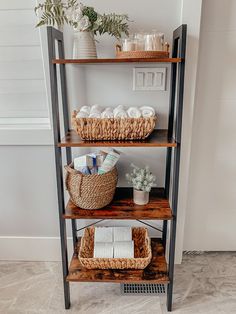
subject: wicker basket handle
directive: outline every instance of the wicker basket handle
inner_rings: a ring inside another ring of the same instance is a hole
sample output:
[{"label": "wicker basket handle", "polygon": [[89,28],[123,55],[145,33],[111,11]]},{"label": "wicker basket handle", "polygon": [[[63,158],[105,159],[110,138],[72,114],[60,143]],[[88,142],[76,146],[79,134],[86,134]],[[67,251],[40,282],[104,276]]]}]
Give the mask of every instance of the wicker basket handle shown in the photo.
[{"label": "wicker basket handle", "polygon": [[118,53],[122,51],[122,49],[121,45],[117,44],[116,47],[116,53]]},{"label": "wicker basket handle", "polygon": [[146,245],[149,246],[151,245],[150,240],[150,238],[148,236],[146,239]]},{"label": "wicker basket handle", "polygon": [[64,169],[69,173],[74,173],[74,168],[73,170],[70,166],[66,165],[65,164]]},{"label": "wicker basket handle", "polygon": [[78,175],[79,174],[78,188],[79,192],[79,197],[81,197],[81,190],[83,178],[83,174],[82,174],[78,171],[74,169],[73,170],[70,166],[66,165],[65,164],[64,168],[66,171],[66,177],[65,181],[67,191],[68,189],[68,184],[69,174],[73,174],[74,175],[76,171]]}]

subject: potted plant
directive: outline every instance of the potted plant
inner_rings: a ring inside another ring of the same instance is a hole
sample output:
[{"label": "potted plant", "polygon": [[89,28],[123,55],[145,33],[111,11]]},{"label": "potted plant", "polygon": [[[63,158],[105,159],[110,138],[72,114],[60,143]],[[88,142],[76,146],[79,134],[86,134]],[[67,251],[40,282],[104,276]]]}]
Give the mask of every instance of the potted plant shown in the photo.
[{"label": "potted plant", "polygon": [[75,33],[73,57],[76,58],[97,58],[97,55],[94,35],[101,35],[106,33],[119,39],[124,34],[128,35],[128,15],[124,14],[121,15],[113,13],[109,14],[100,14],[92,7],[83,5],[76,0],[47,0],[35,7],[36,14],[40,13],[40,19],[37,25],[37,27],[45,25],[57,25],[60,29],[64,24],[68,24],[74,28]]},{"label": "potted plant", "polygon": [[143,168],[138,167],[133,164],[131,164],[132,169],[131,173],[127,174],[126,173],[126,178],[128,181],[133,187],[133,200],[135,204],[140,205],[144,205],[148,203],[149,201],[149,193],[151,189],[155,184],[156,178],[150,171],[149,167],[147,166]]}]

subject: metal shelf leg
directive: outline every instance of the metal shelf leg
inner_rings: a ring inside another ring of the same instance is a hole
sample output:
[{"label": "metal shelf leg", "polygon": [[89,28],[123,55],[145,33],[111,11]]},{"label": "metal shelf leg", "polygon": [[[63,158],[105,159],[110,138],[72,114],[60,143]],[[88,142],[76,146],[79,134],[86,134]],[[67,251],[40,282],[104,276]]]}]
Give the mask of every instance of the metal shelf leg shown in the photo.
[{"label": "metal shelf leg", "polygon": [[[64,193],[63,179],[62,164],[62,155],[61,150],[58,146],[61,137],[60,130],[59,105],[58,98],[57,71],[56,66],[52,64],[52,60],[56,55],[55,43],[57,40],[59,47],[59,54],[62,55],[63,51],[63,34],[59,31],[51,27],[47,27],[48,43],[49,64],[50,76],[51,97],[52,107],[52,115],[54,142],[55,162],[56,168],[57,190],[60,229],[61,247],[63,278],[64,292],[65,308],[68,309],[70,308],[70,293],[69,284],[66,280],[68,273],[68,262],[67,241],[66,224],[65,220],[63,216],[65,210]],[[67,149],[67,160],[70,160],[71,156],[71,151]],[[64,68],[61,68],[61,73],[63,77],[65,73],[63,72]],[[63,97],[64,100],[63,105],[65,102],[65,97]],[[67,124],[64,128],[68,128]],[[65,89],[63,84],[62,88]],[[67,122],[68,118],[64,121]],[[65,79],[62,81],[65,83]]]},{"label": "metal shelf leg", "polygon": [[170,231],[171,237],[170,241],[169,258],[169,279],[170,281],[167,287],[167,309],[168,311],[172,311],[172,307],[173,291],[174,269],[175,251],[175,243],[176,225],[176,219],[175,216],[171,222],[171,233]]},{"label": "metal shelf leg", "polygon": [[63,177],[61,165],[62,161],[60,148],[56,147],[55,148],[56,172],[57,180],[57,192],[58,198],[59,220],[60,231],[61,245],[62,267],[63,274],[64,296],[65,305],[65,309],[69,309],[70,307],[70,293],[69,284],[66,280],[68,273],[68,260],[67,243],[66,222],[64,218],[63,220],[64,208],[64,202],[63,181]]}]

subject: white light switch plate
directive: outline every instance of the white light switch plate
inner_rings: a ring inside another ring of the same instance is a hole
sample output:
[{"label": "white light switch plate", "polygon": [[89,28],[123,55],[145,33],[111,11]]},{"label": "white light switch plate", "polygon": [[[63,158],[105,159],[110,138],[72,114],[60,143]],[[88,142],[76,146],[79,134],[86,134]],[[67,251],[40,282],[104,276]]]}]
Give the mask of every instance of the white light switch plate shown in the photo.
[{"label": "white light switch plate", "polygon": [[166,68],[134,68],[133,71],[133,90],[141,90],[143,91],[148,90],[146,91],[153,90],[166,90]]}]

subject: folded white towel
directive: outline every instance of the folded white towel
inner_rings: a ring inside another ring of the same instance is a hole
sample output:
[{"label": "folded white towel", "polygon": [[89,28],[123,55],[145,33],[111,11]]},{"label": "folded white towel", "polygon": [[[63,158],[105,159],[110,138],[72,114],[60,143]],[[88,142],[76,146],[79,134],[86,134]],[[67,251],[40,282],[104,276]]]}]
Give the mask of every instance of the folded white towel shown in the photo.
[{"label": "folded white towel", "polygon": [[140,118],[141,116],[141,111],[136,107],[129,107],[127,110],[128,116],[132,118]]},{"label": "folded white towel", "polygon": [[94,105],[92,105],[91,110],[91,112],[95,112],[93,111],[100,112],[100,114],[103,110],[103,109],[100,105],[96,104]]},{"label": "folded white towel", "polygon": [[94,245],[94,257],[97,258],[113,258],[114,253],[113,252],[113,243],[111,242],[95,242]]},{"label": "folded white towel", "polygon": [[151,117],[155,116],[155,111],[153,107],[149,106],[142,106],[141,108],[140,106],[140,110],[142,114],[142,115],[145,119],[147,117]]},{"label": "folded white towel", "polygon": [[89,115],[89,118],[101,118],[101,112],[99,111],[94,111],[96,110],[92,111],[91,111]]},{"label": "folded white towel", "polygon": [[91,110],[90,106],[82,106],[80,109],[80,111],[86,112],[89,116],[90,113],[90,109]]},{"label": "folded white towel", "polygon": [[79,111],[76,116],[76,118],[85,118],[89,117],[89,114],[87,112],[83,111]]},{"label": "folded white towel", "polygon": [[113,118],[114,116],[113,112],[111,108],[107,108],[102,112],[101,117],[104,118]]},{"label": "folded white towel", "polygon": [[134,241],[125,241],[121,242],[115,242],[113,243],[114,247],[114,250],[113,255],[114,253],[114,258],[134,258]]},{"label": "folded white towel", "polygon": [[115,111],[114,112],[114,118],[127,118],[128,116],[126,111],[124,110],[117,110]]},{"label": "folded white towel", "polygon": [[113,230],[113,234],[114,242],[125,241],[132,241],[132,228],[130,227],[114,227]]}]

